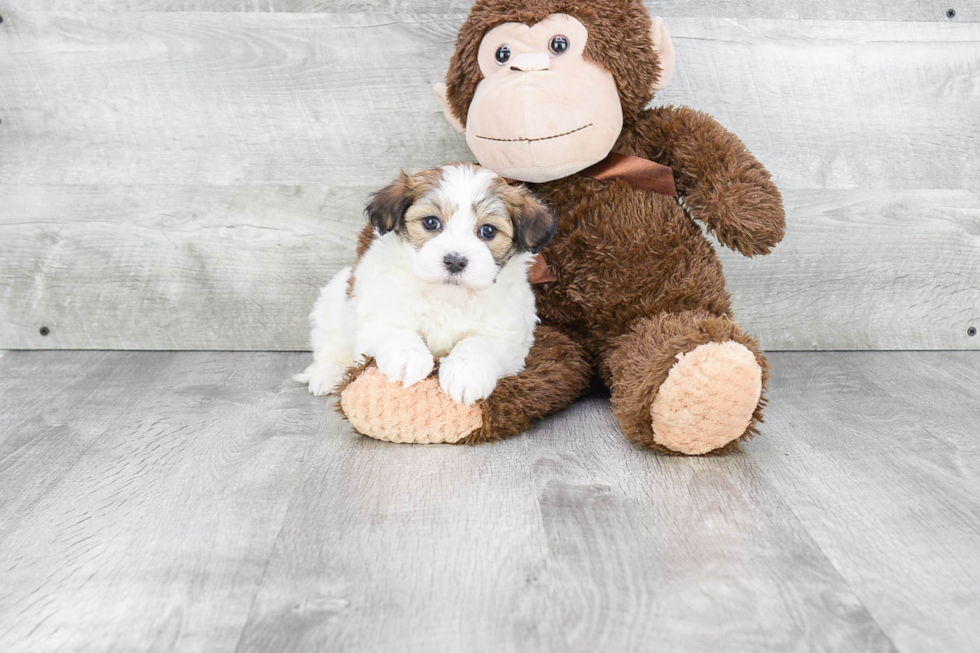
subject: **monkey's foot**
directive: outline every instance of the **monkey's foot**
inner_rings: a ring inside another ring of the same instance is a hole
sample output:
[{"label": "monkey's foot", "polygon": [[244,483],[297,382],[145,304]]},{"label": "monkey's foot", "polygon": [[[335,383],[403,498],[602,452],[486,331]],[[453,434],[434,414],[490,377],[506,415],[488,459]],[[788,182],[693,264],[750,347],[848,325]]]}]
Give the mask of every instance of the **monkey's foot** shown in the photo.
[{"label": "monkey's foot", "polygon": [[483,421],[481,408],[477,405],[466,406],[455,403],[440,387],[438,376],[431,376],[406,388],[400,383],[392,383],[375,366],[367,368],[341,391],[340,408],[356,431],[376,439],[399,443],[455,443],[481,428]]},{"label": "monkey's foot", "polygon": [[680,354],[657,393],[651,408],[654,441],[672,451],[690,455],[704,454],[721,448],[742,436],[752,424],[754,412],[760,401],[762,371],[753,353],[744,346],[733,341],[705,343],[686,353]]}]

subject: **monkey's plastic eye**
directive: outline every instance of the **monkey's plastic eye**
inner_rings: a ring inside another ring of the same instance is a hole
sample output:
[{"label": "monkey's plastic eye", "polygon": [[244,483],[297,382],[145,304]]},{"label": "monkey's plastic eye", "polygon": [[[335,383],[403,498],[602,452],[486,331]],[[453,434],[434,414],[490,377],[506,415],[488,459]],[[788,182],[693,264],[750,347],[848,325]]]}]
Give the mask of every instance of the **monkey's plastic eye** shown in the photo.
[{"label": "monkey's plastic eye", "polygon": [[497,50],[495,54],[495,59],[499,65],[503,65],[508,62],[511,56],[511,48],[505,44],[500,46]]},{"label": "monkey's plastic eye", "polygon": [[554,35],[550,41],[549,48],[552,53],[556,55],[561,55],[568,50],[570,44],[568,38],[563,35]]},{"label": "monkey's plastic eye", "polygon": [[479,228],[479,235],[482,239],[487,240],[493,239],[497,232],[497,228],[489,224],[485,224]]},{"label": "monkey's plastic eye", "polygon": [[423,226],[427,231],[435,231],[441,228],[441,223],[439,219],[433,216],[429,216],[422,220]]}]

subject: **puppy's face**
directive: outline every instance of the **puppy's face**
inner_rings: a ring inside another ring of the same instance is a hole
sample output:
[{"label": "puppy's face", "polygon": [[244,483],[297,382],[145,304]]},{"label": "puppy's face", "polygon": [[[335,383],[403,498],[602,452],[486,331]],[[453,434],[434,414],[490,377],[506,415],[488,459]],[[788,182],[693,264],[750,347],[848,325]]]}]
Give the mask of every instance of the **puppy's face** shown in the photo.
[{"label": "puppy's face", "polygon": [[411,248],[413,273],[425,283],[458,285],[473,290],[488,288],[509,260],[518,252],[538,252],[551,240],[557,230],[556,218],[524,188],[512,187],[492,171],[467,164],[452,164],[410,176],[403,173],[397,181],[374,196],[366,211],[370,220],[382,235],[394,231]]}]

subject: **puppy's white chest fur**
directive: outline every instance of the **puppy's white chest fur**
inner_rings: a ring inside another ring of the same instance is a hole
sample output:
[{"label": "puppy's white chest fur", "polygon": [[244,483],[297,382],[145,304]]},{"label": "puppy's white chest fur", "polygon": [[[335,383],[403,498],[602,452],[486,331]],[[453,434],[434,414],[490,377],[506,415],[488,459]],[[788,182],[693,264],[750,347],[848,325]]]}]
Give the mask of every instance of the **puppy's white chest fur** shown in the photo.
[{"label": "puppy's white chest fur", "polygon": [[458,342],[467,337],[478,333],[480,325],[472,310],[472,297],[438,297],[445,294],[437,290],[424,302],[432,305],[433,310],[418,315],[419,332],[432,354],[438,358],[447,355]]},{"label": "puppy's white chest fur", "polygon": [[[412,273],[412,248],[392,232],[375,240],[356,269],[351,301],[360,324],[381,320],[391,326],[413,330],[420,336],[433,356],[440,357],[447,355],[463,339],[476,336],[503,338],[512,342],[519,350],[530,346],[536,319],[533,294],[526,278],[526,270],[531,258],[527,253],[516,254],[506,264],[489,287],[475,291],[460,285],[423,282]],[[371,354],[370,332],[362,338],[355,337],[355,354]]]}]

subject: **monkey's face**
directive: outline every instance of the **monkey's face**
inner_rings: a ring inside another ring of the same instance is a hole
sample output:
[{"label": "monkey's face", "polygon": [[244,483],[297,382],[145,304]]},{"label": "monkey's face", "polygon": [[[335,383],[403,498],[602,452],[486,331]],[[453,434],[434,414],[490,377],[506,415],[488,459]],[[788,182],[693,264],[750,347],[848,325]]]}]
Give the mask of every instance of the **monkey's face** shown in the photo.
[{"label": "monkey's face", "polygon": [[484,78],[479,82],[468,111],[465,131],[467,143],[481,164],[506,177],[529,182],[544,182],[573,174],[603,159],[615,144],[623,126],[623,114],[615,79],[611,73],[582,55],[589,35],[586,27],[574,17],[563,14],[554,14],[531,27],[521,23],[504,23],[487,32],[480,44],[478,62]]}]

